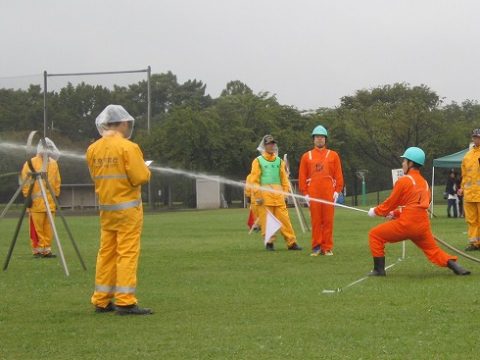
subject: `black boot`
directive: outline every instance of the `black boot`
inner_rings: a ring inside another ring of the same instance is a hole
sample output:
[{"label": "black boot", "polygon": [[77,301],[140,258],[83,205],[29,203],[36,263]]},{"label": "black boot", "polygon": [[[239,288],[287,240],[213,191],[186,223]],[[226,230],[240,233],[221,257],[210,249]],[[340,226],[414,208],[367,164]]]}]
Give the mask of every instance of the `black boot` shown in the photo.
[{"label": "black boot", "polygon": [[302,250],[302,248],[298,246],[298,244],[297,243],[293,243],[292,245],[288,247],[288,250]]},{"label": "black boot", "polygon": [[453,271],[456,275],[469,275],[471,272],[467,270],[466,270],[458,264],[453,260],[448,260],[447,265],[447,267]]},{"label": "black boot", "polygon": [[374,268],[370,274],[368,275],[371,276],[386,276],[385,265],[385,257],[375,257],[373,258],[374,262]]}]

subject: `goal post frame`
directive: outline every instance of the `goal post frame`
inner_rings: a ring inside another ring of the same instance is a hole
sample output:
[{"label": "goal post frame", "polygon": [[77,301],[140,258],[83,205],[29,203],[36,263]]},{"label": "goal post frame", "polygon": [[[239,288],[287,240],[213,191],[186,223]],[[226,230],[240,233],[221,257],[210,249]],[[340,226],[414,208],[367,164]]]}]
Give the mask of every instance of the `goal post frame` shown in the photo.
[{"label": "goal post frame", "polygon": [[135,70],[116,71],[102,72],[93,72],[71,73],[65,73],[49,74],[45,69],[44,74],[44,102],[43,106],[44,110],[44,126],[43,133],[45,137],[47,134],[47,111],[48,77],[70,76],[91,75],[104,75],[119,74],[136,73],[140,73],[147,72],[147,127],[148,135],[150,135],[150,129],[151,107],[151,91],[150,87],[151,67],[148,65],[147,69]]}]

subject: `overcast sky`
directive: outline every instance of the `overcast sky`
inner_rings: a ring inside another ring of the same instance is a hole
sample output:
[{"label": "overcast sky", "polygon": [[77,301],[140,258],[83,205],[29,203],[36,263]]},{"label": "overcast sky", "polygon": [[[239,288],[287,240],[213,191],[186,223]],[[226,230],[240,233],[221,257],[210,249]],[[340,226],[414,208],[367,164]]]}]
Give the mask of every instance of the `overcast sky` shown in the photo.
[{"label": "overcast sky", "polygon": [[[31,83],[43,85],[43,71],[53,74],[135,70],[151,68],[153,73],[173,72],[180,83],[195,79],[207,84],[207,93],[217,98],[228,81],[238,80],[246,84],[256,93],[266,91],[275,95],[281,104],[294,106],[301,110],[338,106],[341,96],[354,95],[357,90],[404,82],[412,86],[424,84],[446,101],[480,100],[480,0],[171,0],[0,0],[0,88],[19,88]],[[125,85],[144,80],[147,75],[140,73],[131,75],[58,77],[49,77],[48,90],[59,90],[67,80],[75,84],[81,81],[109,86],[113,83]]]}]

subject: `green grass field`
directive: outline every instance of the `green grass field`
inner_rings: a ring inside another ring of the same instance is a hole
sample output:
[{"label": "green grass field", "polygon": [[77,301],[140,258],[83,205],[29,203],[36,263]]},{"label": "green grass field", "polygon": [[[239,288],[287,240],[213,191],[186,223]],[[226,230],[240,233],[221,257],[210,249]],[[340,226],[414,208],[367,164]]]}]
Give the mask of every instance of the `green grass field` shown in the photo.
[{"label": "green grass field", "polygon": [[[310,257],[310,233],[302,233],[294,209],[289,210],[303,252],[288,251],[281,240],[276,242],[276,252],[266,252],[259,234],[248,235],[246,208],[147,214],[145,218],[138,278],[139,306],[150,307],[156,312],[153,316],[121,317],[111,314],[95,314],[89,299],[93,290],[96,253],[98,249],[99,220],[97,216],[66,217],[88,270],[83,270],[60,218],[56,222],[70,275],[65,277],[60,259],[32,259],[25,220],[8,269],[0,272],[1,309],[0,314],[0,359],[478,359],[479,264],[460,257],[459,263],[473,272],[471,276],[456,276],[448,269],[432,265],[412,243],[406,242],[406,259],[396,262],[402,255],[402,244],[387,245],[387,265],[395,263],[384,278],[370,278],[350,286],[371,271],[372,261],[368,246],[368,230],[383,220],[369,218],[365,213],[344,209],[337,209],[335,228],[335,255],[331,257]],[[431,220],[435,236],[462,250],[467,242],[465,219],[446,219],[445,206],[436,206],[438,218]],[[0,260],[4,264],[18,219],[8,218],[0,220]],[[344,289],[336,294],[322,294],[323,289]]]}]

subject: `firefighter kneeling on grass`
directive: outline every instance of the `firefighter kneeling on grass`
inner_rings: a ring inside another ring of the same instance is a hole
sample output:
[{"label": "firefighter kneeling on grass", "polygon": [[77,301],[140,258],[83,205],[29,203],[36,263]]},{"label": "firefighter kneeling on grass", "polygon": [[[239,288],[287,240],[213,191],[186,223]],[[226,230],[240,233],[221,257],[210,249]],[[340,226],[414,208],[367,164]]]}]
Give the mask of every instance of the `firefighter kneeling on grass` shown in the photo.
[{"label": "firefighter kneeling on grass", "polygon": [[403,154],[402,168],[405,175],[399,178],[395,184],[391,194],[383,203],[369,210],[367,214],[371,217],[381,216],[391,221],[379,225],[370,230],[369,235],[370,250],[373,256],[374,268],[368,276],[385,276],[385,244],[401,242],[409,239],[423,252],[430,262],[442,267],[448,267],[457,275],[469,275],[470,271],[466,270],[455,262],[458,258],[447,253],[439,248],[431,231],[430,222],[427,211],[429,207],[431,196],[429,185],[420,172],[420,168],[425,164],[425,154],[423,150],[417,147],[409,147]]},{"label": "firefighter kneeling on grass", "polygon": [[[257,157],[252,163],[252,167],[250,176],[250,180],[253,186],[252,191],[252,200],[254,197],[258,207],[262,237],[264,238],[266,229],[267,210],[271,212],[281,223],[280,231],[285,240],[288,250],[301,250],[296,241],[295,233],[291,224],[286,204],[286,194],[290,192],[289,184],[283,160],[278,157],[276,151],[276,142],[272,135],[265,135],[257,149],[262,155]],[[277,239],[273,234],[266,244],[266,250],[274,250],[273,242]],[[271,188],[273,191],[266,190]]]}]

